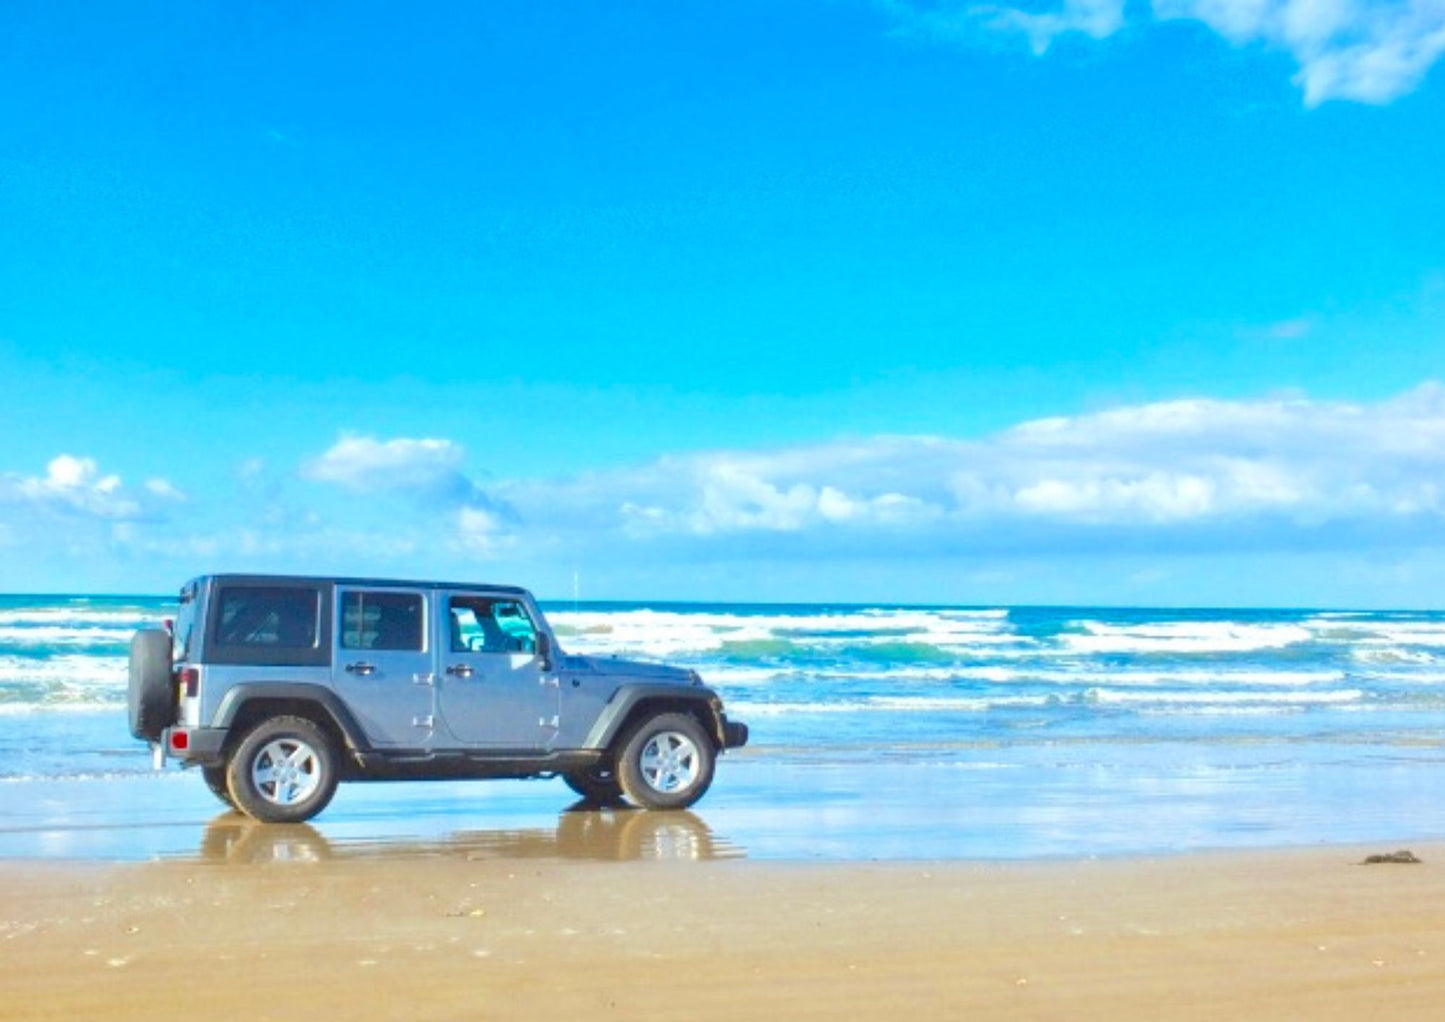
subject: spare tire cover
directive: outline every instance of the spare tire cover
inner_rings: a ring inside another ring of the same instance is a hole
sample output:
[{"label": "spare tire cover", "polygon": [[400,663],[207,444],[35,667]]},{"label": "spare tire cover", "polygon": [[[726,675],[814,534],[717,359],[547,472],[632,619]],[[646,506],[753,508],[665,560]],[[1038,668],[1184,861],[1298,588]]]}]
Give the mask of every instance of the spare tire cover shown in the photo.
[{"label": "spare tire cover", "polygon": [[128,703],[130,728],[133,736],[149,741],[158,740],[164,729],[174,721],[176,708],[176,689],[172,677],[172,641],[170,633],[165,629],[152,628],[139,630],[133,637],[130,646]]}]

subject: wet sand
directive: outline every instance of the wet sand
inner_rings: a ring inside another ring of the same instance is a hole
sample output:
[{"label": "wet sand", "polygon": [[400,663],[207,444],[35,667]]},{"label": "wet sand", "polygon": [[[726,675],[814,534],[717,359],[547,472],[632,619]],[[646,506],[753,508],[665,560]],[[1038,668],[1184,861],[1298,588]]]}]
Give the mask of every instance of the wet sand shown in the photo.
[{"label": "wet sand", "polygon": [[194,858],[125,865],[9,861],[0,871],[0,1019],[132,1019],[199,1015],[218,1018],[466,1019],[527,1017],[708,1018],[1290,1019],[1437,1019],[1445,992],[1445,915],[1438,902],[1445,847],[1416,845],[1422,865],[1357,865],[1385,847],[1233,852],[1098,861],[790,864],[688,857],[685,836],[675,861],[601,861],[597,849],[616,847],[624,860],[639,849],[618,837],[617,820],[553,835],[491,833],[472,842],[329,845],[309,828],[260,828],[222,819]]}]

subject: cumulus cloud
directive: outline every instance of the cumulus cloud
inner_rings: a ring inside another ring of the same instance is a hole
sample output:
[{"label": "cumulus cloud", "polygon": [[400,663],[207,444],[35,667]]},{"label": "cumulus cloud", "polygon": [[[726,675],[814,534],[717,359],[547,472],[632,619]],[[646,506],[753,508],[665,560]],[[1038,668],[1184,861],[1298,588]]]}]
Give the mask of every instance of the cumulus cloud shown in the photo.
[{"label": "cumulus cloud", "polygon": [[424,530],[434,522],[446,522],[451,549],[484,559],[507,547],[515,511],[464,473],[465,447],[449,439],[400,437],[385,440],[344,432],[333,446],[318,457],[302,464],[302,475],[311,480],[333,484],[360,493],[391,492],[410,500],[427,520],[413,523]]},{"label": "cumulus cloud", "polygon": [[1328,99],[1346,99],[1381,105],[1413,90],[1445,50],[1445,0],[1154,0],[1154,11],[1159,18],[1186,18],[1201,21],[1237,45],[1259,42],[1289,52],[1301,67],[1294,80],[1303,89],[1306,105],[1314,106]]},{"label": "cumulus cloud", "polygon": [[160,477],[154,477],[146,480],[145,487],[148,492],[157,497],[166,500],[183,502],[188,499],[187,495],[168,480]]},{"label": "cumulus cloud", "polygon": [[978,38],[981,31],[1023,34],[1035,54],[1044,54],[1057,37],[1075,31],[1099,40],[1111,35],[1124,25],[1124,0],[1064,0],[1057,6],[1042,10],[995,4],[967,2],[946,2],[930,5],[916,4],[902,0],[889,4],[906,33],[941,39],[967,41]]},{"label": "cumulus cloud", "polygon": [[435,486],[452,482],[459,477],[465,455],[464,448],[448,440],[399,438],[384,441],[356,434],[342,434],[335,444],[320,456],[303,465],[302,475],[313,480],[336,484],[359,493]]},{"label": "cumulus cloud", "polygon": [[[1201,22],[1236,46],[1260,45],[1290,53],[1300,68],[1294,78],[1310,107],[1334,98],[1382,105],[1414,90],[1445,50],[1445,0],[1152,0],[1152,16],[1158,20],[1190,20]],[[1076,33],[1098,39],[1111,35],[1126,25],[1124,0],[1073,0],[1016,6],[979,3],[968,0],[882,0],[902,32],[950,41],[971,41],[991,32],[1022,35],[1036,54],[1044,54],[1060,35]]]},{"label": "cumulus cloud", "polygon": [[770,549],[806,548],[964,551],[1064,541],[1095,552],[1142,542],[1227,547],[1236,543],[1346,544],[1409,536],[1427,542],[1445,542],[1445,388],[1429,383],[1388,402],[1365,404],[1284,397],[1253,401],[1184,399],[1026,422],[980,441],[932,437],[878,437],[761,452],[715,452],[668,456],[648,465],[561,481],[513,481],[503,488],[529,526],[596,540],[610,531],[630,540],[681,540],[724,551],[751,537],[775,537]]},{"label": "cumulus cloud", "polygon": [[138,517],[142,512],[141,502],[124,487],[121,477],[114,474],[102,474],[96,461],[88,457],[60,454],[49,462],[43,476],[8,475],[0,479],[0,497],[32,504],[46,509],[72,512],[103,519],[124,519]]}]

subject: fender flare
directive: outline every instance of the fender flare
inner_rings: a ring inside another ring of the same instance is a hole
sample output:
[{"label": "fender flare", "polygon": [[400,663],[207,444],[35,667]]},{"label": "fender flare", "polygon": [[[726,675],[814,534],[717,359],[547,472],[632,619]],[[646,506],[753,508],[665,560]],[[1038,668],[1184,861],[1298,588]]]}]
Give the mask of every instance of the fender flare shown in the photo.
[{"label": "fender flare", "polygon": [[720,698],[710,689],[693,685],[679,685],[645,683],[619,686],[602,710],[583,743],[585,749],[606,750],[627,723],[634,709],[644,702],[659,702],[675,707],[683,703],[690,709],[700,710],[701,721],[721,749],[725,745],[720,708]]},{"label": "fender flare", "polygon": [[364,732],[344,703],[333,691],[315,684],[279,681],[244,683],[236,685],[225,694],[211,721],[211,727],[229,730],[246,705],[259,701],[281,700],[314,704],[322,710],[342,735],[347,745],[357,752],[370,751],[371,746]]}]

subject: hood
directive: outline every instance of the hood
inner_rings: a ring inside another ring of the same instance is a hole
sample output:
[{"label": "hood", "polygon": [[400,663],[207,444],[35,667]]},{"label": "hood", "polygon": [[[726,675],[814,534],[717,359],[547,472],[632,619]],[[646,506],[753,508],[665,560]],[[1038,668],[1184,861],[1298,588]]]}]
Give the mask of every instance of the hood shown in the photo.
[{"label": "hood", "polygon": [[628,660],[612,657],[567,655],[562,658],[560,670],[581,673],[585,672],[610,677],[627,678],[635,681],[687,685],[700,682],[695,671],[662,664]]}]

